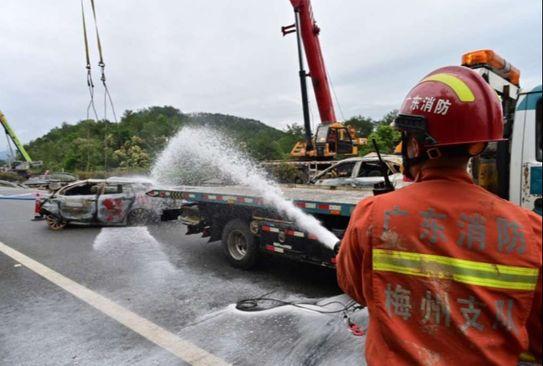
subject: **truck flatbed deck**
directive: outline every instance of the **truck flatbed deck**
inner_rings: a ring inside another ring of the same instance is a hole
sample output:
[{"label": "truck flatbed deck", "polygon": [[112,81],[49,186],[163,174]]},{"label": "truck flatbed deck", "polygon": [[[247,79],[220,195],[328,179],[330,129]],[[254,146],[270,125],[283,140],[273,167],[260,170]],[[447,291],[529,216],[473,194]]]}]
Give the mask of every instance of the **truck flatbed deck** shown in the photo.
[{"label": "truck flatbed deck", "polygon": [[[285,198],[294,201],[295,205],[312,214],[321,214],[330,215],[349,216],[356,205],[359,201],[373,194],[371,190],[336,190],[295,186],[280,186]],[[150,191],[147,194],[154,197],[181,199],[194,202],[202,202],[232,204],[255,207],[268,207],[265,203],[260,193],[250,187],[237,185],[235,186],[213,186],[209,187],[199,186],[182,186],[171,189],[158,189]]]},{"label": "truck flatbed deck", "polygon": [[[181,214],[178,219],[187,226],[187,234],[202,233],[202,237],[209,237],[209,241],[222,240],[225,253],[231,264],[236,267],[248,269],[255,264],[260,253],[266,253],[288,257],[292,259],[332,268],[335,266],[335,253],[329,248],[321,244],[316,237],[300,228],[288,218],[265,201],[262,194],[253,188],[247,186],[236,185],[232,186],[183,186],[166,189],[156,189],[146,193],[150,196],[181,202]],[[348,189],[337,190],[307,186],[284,185],[280,187],[285,198],[307,213],[316,217],[324,227],[335,234],[337,238],[342,238],[352,212],[359,201],[374,194],[372,190]]]}]

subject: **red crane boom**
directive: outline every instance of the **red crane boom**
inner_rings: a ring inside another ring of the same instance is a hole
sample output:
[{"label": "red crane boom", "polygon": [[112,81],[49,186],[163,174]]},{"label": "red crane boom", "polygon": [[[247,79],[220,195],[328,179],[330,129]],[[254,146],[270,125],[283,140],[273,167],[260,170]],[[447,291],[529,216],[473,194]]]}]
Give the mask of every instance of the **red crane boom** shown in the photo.
[{"label": "red crane boom", "polygon": [[328,80],[324,61],[318,36],[320,31],[314,19],[310,0],[290,0],[295,11],[299,14],[300,25],[300,34],[302,39],[311,78],[322,124],[330,124],[337,121],[335,114],[331,93]]},{"label": "red crane boom", "polygon": [[[363,142],[356,134],[355,128],[347,127],[337,121],[334,108],[323,56],[318,36],[320,31],[314,19],[310,0],[290,0],[295,12],[295,23],[291,25],[282,27],[282,34],[296,33],[297,38],[299,69],[305,136],[305,141],[298,141],[289,154],[293,157],[305,159],[313,158],[322,159],[333,159],[342,156],[358,156],[358,146]],[[311,131],[306,80],[307,76],[311,77],[312,82],[321,121],[314,136]],[[303,58],[302,43],[309,69],[309,74],[305,71]]]}]

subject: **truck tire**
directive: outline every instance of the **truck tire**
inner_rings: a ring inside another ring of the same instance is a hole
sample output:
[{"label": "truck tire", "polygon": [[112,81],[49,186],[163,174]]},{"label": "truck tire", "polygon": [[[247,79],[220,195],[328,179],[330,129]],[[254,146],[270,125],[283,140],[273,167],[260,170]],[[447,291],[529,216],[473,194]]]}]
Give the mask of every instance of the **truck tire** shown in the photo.
[{"label": "truck tire", "polygon": [[254,236],[250,231],[248,222],[238,219],[233,219],[225,225],[222,234],[222,242],[224,251],[231,265],[237,268],[246,269],[252,268],[257,262],[259,255],[259,248]]}]

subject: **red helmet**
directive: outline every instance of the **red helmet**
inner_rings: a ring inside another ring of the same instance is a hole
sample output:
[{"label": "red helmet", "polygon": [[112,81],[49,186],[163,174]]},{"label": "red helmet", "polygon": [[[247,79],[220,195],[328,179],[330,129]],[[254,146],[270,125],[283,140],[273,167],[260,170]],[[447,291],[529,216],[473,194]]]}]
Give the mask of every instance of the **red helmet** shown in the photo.
[{"label": "red helmet", "polygon": [[425,132],[426,136],[424,143],[425,147],[465,144],[503,140],[503,114],[500,100],[498,96],[479,74],[468,68],[460,66],[450,66],[437,69],[426,76],[409,92],[402,105],[398,117],[395,122],[395,126],[401,130]]}]

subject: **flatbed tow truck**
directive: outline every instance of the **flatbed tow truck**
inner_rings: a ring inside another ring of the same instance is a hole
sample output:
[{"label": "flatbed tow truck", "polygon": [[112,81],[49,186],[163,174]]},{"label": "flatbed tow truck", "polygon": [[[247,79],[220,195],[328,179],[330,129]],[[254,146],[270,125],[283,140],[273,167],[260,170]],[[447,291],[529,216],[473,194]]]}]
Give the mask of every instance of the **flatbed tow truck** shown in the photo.
[{"label": "flatbed tow truck", "polygon": [[[331,268],[335,267],[335,253],[320,243],[266,203],[257,190],[243,186],[224,186],[220,187],[182,187],[166,190],[156,189],[146,193],[151,196],[182,201],[180,221],[188,226],[188,234],[201,233],[211,241],[222,240],[226,256],[232,265],[247,269],[253,266],[261,253],[271,253]],[[541,85],[527,92],[518,88],[518,71],[509,66],[509,70],[516,70],[516,74],[508,75],[496,73],[500,68],[493,67],[491,62],[506,62],[491,51],[485,50],[465,54],[463,64],[481,73],[489,83],[500,95],[504,104],[506,129],[505,137],[509,139],[500,146],[490,146],[480,158],[472,162],[471,173],[476,183],[521,206],[541,214],[542,124],[542,93]],[[346,229],[353,209],[359,201],[373,194],[373,190],[348,189],[334,190],[311,186],[281,186],[283,195],[308,214],[315,216],[326,228],[341,239]]]},{"label": "flatbed tow truck", "polygon": [[[147,192],[149,196],[183,201],[180,221],[188,227],[187,234],[202,233],[202,237],[208,237],[210,242],[222,240],[225,254],[232,265],[239,268],[249,269],[254,265],[262,252],[286,256],[291,259],[331,268],[335,268],[335,252],[319,243],[315,237],[301,230],[291,221],[283,217],[265,202],[261,195],[255,190],[245,186],[201,187],[190,187],[186,186],[170,190],[154,190]],[[351,213],[360,200],[373,194],[372,190],[335,190],[292,185],[281,187],[284,196],[305,212],[314,216],[329,230],[341,238],[348,224]]]}]

